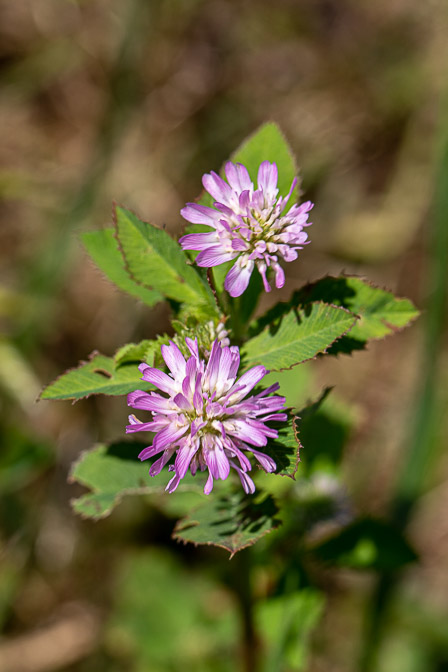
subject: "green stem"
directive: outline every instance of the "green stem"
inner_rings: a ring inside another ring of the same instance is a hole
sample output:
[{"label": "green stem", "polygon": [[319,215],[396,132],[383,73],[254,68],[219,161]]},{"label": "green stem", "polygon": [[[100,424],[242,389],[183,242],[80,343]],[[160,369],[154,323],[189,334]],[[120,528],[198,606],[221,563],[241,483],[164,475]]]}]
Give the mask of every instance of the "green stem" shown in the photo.
[{"label": "green stem", "polygon": [[245,332],[247,327],[246,323],[242,319],[241,302],[241,298],[230,299],[230,308],[231,322],[230,324],[232,332],[232,343],[241,346],[244,341],[245,337]]},{"label": "green stem", "polygon": [[242,667],[243,672],[257,672],[259,668],[258,643],[253,615],[253,600],[251,580],[251,556],[250,549],[245,549],[237,554],[234,560],[234,586],[235,592],[238,602],[241,620],[242,632],[242,658],[243,662]]}]

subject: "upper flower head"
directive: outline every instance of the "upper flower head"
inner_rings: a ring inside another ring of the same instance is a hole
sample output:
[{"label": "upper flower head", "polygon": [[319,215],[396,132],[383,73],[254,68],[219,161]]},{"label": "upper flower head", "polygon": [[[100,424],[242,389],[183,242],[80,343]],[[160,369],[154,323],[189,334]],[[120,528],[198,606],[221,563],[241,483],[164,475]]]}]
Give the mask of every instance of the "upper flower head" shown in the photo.
[{"label": "upper flower head", "polygon": [[255,448],[266,446],[268,438],[277,438],[278,431],[264,424],[270,420],[285,421],[287,414],[277,412],[284,409],[285,398],[270,394],[280,388],[276,383],[260,393],[244,398],[267,373],[263,366],[255,366],[236,379],[240,358],[238,346],[223,347],[216,339],[207,362],[200,358],[197,341],[185,338],[191,356],[186,360],[177,346],[173,342],[161,348],[164,361],[170,371],[170,375],[144,364],[139,365],[143,380],[151,382],[163,393],[136,391],[128,394],[128,405],[136,409],[146,410],[152,412],[152,421],[142,423],[133,415],[129,416],[130,423],[126,432],[150,431],[156,433],[152,443],[138,455],[143,460],[162,454],[152,465],[149,472],[152,477],[158,474],[175,453],[175,461],[168,469],[175,472],[166,489],[173,493],[189,469],[194,476],[198,468],[202,471],[208,469],[209,474],[204,490],[208,495],[213,487],[213,479],[227,479],[231,467],[237,471],[246,493],[253,493],[256,487],[248,474],[252,467],[245,452],[250,450],[266,472],[273,472],[276,467],[275,460]]},{"label": "upper flower head", "polygon": [[256,190],[244,165],[228,162],[225,166],[226,181],[214,172],[203,175],[203,186],[214,199],[214,208],[189,202],[180,212],[187,221],[212,227],[213,231],[206,233],[188,234],[179,239],[183,249],[202,250],[195,261],[199,266],[211,267],[236,259],[225,280],[225,289],[234,297],[240,296],[246,289],[255,264],[260,272],[266,292],[272,290],[266,278],[267,268],[272,268],[275,274],[275,283],[277,288],[283,287],[285,280],[284,272],[279,263],[279,257],[289,263],[297,258],[297,252],[307,241],[308,235],[302,228],[311,224],[308,220],[308,214],[313,205],[310,201],[292,206],[286,214],[284,209],[298,181],[294,178],[288,196],[278,196],[278,173],[276,164],[265,160],[258,169],[258,186]]}]

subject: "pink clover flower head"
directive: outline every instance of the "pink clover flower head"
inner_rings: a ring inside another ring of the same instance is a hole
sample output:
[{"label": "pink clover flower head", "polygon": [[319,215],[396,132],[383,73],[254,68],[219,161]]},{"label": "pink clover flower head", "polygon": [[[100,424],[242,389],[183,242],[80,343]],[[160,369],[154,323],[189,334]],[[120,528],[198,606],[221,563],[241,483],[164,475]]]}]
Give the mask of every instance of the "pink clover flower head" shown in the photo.
[{"label": "pink clover flower head", "polygon": [[213,342],[208,362],[200,358],[197,340],[185,338],[191,356],[185,359],[177,345],[172,342],[161,347],[162,355],[170,374],[144,364],[139,365],[143,380],[148,381],[158,388],[157,392],[134,391],[128,395],[128,405],[135,409],[151,411],[152,419],[148,422],[140,422],[134,415],[130,415],[126,433],[149,431],[155,433],[153,442],[140,453],[139,458],[143,460],[160,455],[150,468],[149,475],[156,476],[174,455],[174,463],[168,467],[174,474],[166,488],[171,494],[190,469],[193,475],[198,471],[209,471],[204,491],[207,495],[212,491],[214,479],[226,480],[232,468],[237,472],[246,493],[252,494],[256,487],[249,475],[252,466],[246,454],[249,450],[265,471],[274,472],[277,464],[271,457],[259,450],[271,439],[277,438],[279,432],[266,424],[269,420],[285,421],[288,415],[279,411],[284,410],[285,397],[270,394],[280,389],[277,383],[254,395],[248,395],[268,371],[261,365],[255,366],[237,378],[240,356],[238,346],[222,346],[217,339]]},{"label": "pink clover flower head", "polygon": [[207,225],[212,228],[211,232],[187,234],[179,240],[183,248],[200,251],[195,263],[203,267],[212,267],[236,259],[225,280],[225,288],[233,298],[240,296],[246,289],[255,266],[261,274],[265,290],[269,292],[271,288],[266,276],[267,271],[270,267],[275,275],[275,284],[278,289],[284,286],[285,274],[278,260],[289,262],[297,260],[298,252],[308,241],[308,234],[302,229],[310,224],[308,214],[314,205],[309,201],[294,205],[285,213],[285,208],[298,181],[294,178],[288,196],[279,196],[277,164],[265,161],[259,166],[256,190],[245,166],[239,163],[227,162],[225,166],[226,181],[214,172],[203,176],[204,189],[215,199],[213,208],[189,202],[181,211],[182,216],[191,223]]}]

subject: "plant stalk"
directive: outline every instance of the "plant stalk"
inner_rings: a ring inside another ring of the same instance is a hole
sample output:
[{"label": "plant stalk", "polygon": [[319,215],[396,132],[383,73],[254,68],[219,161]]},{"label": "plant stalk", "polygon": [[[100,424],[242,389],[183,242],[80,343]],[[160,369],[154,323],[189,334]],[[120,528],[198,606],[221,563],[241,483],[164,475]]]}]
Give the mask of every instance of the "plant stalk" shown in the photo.
[{"label": "plant stalk", "polygon": [[234,560],[234,588],[239,607],[241,622],[242,668],[243,672],[258,672],[259,668],[259,649],[253,613],[253,600],[251,578],[251,554],[250,549],[245,549],[237,554]]}]

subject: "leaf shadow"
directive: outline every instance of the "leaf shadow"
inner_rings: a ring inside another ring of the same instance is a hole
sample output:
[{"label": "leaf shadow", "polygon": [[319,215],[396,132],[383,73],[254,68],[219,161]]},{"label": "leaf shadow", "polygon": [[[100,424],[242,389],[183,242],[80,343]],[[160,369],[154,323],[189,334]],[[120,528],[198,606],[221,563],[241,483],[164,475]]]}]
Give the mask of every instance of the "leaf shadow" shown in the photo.
[{"label": "leaf shadow", "polygon": [[210,526],[217,530],[217,535],[223,539],[236,534],[246,534],[255,535],[264,527],[268,520],[273,519],[273,523],[277,523],[274,518],[278,512],[278,508],[274,500],[271,495],[267,495],[262,501],[257,502],[245,495],[240,502],[235,506],[234,501],[224,497],[220,499],[216,506],[218,512],[227,512],[228,516],[210,523]]},{"label": "leaf shadow", "polygon": [[[337,277],[327,276],[317,281],[309,284],[294,292],[289,301],[280,303],[269,310],[249,327],[249,337],[253,338],[263,331],[267,327],[271,336],[275,336],[280,328],[282,320],[288,313],[294,312],[299,326],[301,322],[300,310],[304,313],[305,317],[309,317],[314,302],[322,302],[349,310],[353,309],[352,301],[356,296],[356,292],[348,283],[349,278],[344,276]],[[365,341],[348,336],[343,336],[328,348],[327,353],[332,355],[343,354],[349,354],[354,351],[365,349]]]},{"label": "leaf shadow", "polygon": [[105,455],[123,460],[126,460],[135,462],[139,462],[138,457],[139,453],[146,447],[146,443],[134,441],[119,441],[108,445]]}]

